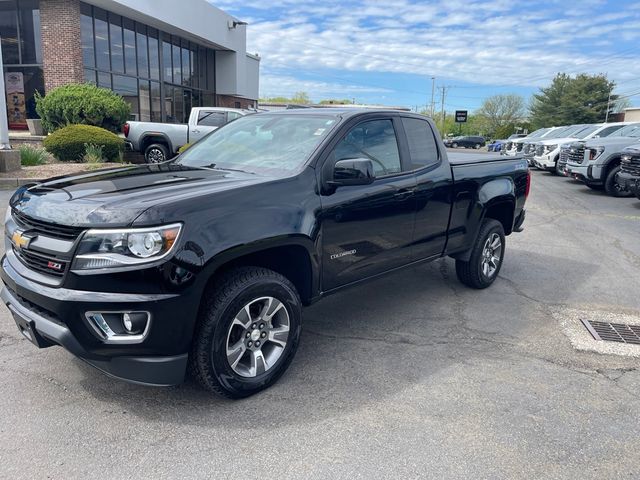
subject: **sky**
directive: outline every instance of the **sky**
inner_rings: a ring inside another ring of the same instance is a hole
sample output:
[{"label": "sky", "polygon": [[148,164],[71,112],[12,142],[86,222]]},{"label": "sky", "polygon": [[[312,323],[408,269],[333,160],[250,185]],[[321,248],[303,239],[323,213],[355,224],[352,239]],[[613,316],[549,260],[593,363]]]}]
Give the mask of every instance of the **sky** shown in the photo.
[{"label": "sky", "polygon": [[474,111],[488,95],[517,92],[529,100],[532,93],[549,84],[556,73],[604,73],[618,84],[614,92],[627,97],[634,106],[640,105],[640,1],[616,0],[562,0],[517,2],[509,0],[437,0],[429,1],[389,0],[385,1],[363,0],[340,1],[333,0],[211,0],[216,6],[247,22],[247,50],[261,56],[260,96],[290,96],[299,91],[307,92],[313,101],[329,98],[349,98],[358,103],[404,106],[421,110],[430,108],[433,84],[435,109],[439,112],[445,87],[445,110],[466,109]]}]

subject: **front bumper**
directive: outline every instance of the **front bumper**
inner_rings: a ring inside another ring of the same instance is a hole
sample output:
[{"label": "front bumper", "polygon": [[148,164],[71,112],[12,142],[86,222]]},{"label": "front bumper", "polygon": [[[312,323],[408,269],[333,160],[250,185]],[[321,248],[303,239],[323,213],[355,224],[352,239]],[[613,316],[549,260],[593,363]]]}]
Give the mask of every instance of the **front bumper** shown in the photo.
[{"label": "front bumper", "polygon": [[550,155],[536,156],[533,159],[534,165],[542,169],[550,169],[555,168],[555,159],[557,155],[549,154]]},{"label": "front bumper", "polygon": [[620,185],[633,194],[638,198],[640,198],[640,177],[631,175],[631,174],[623,172],[619,172],[617,176],[617,180]]},{"label": "front bumper", "polygon": [[[71,353],[107,374],[120,379],[141,384],[159,386],[177,385],[184,380],[187,363],[187,349],[177,353],[162,352],[157,340],[150,339],[139,345],[105,345],[95,334],[82,313],[91,310],[122,310],[132,309],[150,311],[155,321],[154,327],[160,326],[166,330],[168,321],[178,324],[181,318],[180,305],[183,299],[174,294],[123,294],[74,290],[50,287],[37,283],[21,276],[5,255],[2,260],[0,274],[5,285],[0,297],[12,314],[20,332],[40,349],[56,345],[62,346]],[[161,336],[171,335],[176,332],[160,332]],[[176,325],[179,329],[186,330],[186,325]]]}]

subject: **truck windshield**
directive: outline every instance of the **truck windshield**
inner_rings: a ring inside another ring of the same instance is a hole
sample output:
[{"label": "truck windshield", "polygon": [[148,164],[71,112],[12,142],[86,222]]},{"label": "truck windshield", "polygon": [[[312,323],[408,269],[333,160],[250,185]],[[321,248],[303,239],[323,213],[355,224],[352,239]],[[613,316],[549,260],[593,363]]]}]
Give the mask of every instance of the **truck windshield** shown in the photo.
[{"label": "truck windshield", "polygon": [[287,174],[297,170],[303,166],[318,145],[338,122],[338,118],[321,115],[284,114],[258,114],[238,119],[215,131],[192,146],[177,159],[176,163],[185,166],[237,170],[260,174]]},{"label": "truck windshield", "polygon": [[612,133],[609,137],[640,137],[640,124],[637,123],[627,125],[620,129]]}]

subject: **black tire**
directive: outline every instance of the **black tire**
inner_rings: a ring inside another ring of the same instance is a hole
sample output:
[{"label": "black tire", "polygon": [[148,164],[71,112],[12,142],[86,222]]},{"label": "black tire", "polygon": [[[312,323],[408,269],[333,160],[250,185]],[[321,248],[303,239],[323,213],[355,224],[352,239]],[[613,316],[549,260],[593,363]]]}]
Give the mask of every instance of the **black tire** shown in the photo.
[{"label": "black tire", "polygon": [[559,161],[558,159],[555,164],[555,171],[556,175],[560,176],[564,176],[564,171],[560,168]]},{"label": "black tire", "polygon": [[[241,267],[225,273],[205,292],[193,340],[190,358],[190,372],[205,389],[228,398],[241,398],[249,396],[267,388],[277,381],[286,370],[294,357],[299,342],[302,314],[302,304],[294,285],[282,275],[268,269],[256,267]],[[276,362],[265,371],[252,377],[241,376],[233,369],[227,358],[227,343],[234,320],[244,306],[264,296],[270,296],[280,301],[285,306],[289,322],[289,332],[285,347]]]},{"label": "black tire", "polygon": [[633,196],[632,192],[625,189],[617,182],[617,176],[621,169],[620,164],[611,169],[607,175],[604,185],[604,189],[607,194],[614,197],[624,198]]},{"label": "black tire", "polygon": [[[505,238],[503,226],[500,222],[492,219],[487,219],[482,224],[474,244],[472,248],[471,255],[468,261],[456,260],[456,273],[460,282],[472,288],[479,289],[483,289],[489,287],[496,279],[500,271],[503,262],[505,251]],[[500,251],[497,255],[499,258],[495,270],[488,274],[483,270],[485,257],[485,249],[488,242],[492,237],[500,239]]]},{"label": "black tire", "polygon": [[452,149],[453,148],[457,148],[458,146],[458,144],[454,142],[454,143],[451,144]]},{"label": "black tire", "polygon": [[152,164],[165,162],[170,159],[169,156],[169,151],[167,147],[163,144],[158,143],[154,143],[149,145],[145,150],[144,155],[146,163]]}]

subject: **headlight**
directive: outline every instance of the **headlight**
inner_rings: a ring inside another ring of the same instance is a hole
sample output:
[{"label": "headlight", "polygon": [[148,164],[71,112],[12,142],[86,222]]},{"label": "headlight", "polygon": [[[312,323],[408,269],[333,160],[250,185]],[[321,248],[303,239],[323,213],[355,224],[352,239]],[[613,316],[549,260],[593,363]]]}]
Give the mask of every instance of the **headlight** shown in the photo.
[{"label": "headlight", "polygon": [[93,229],[85,233],[79,245],[72,270],[89,270],[111,268],[124,268],[156,262],[167,256],[173,249],[176,243],[182,227],[181,223],[163,226],[146,228],[118,229]]},{"label": "headlight", "polygon": [[605,147],[603,146],[597,146],[599,147],[591,148],[589,150],[589,160],[594,160],[601,156],[605,149]]}]

